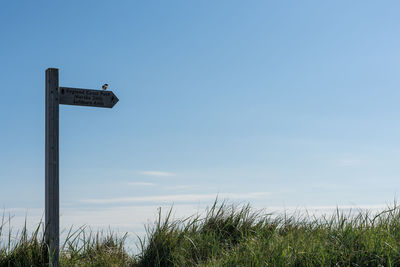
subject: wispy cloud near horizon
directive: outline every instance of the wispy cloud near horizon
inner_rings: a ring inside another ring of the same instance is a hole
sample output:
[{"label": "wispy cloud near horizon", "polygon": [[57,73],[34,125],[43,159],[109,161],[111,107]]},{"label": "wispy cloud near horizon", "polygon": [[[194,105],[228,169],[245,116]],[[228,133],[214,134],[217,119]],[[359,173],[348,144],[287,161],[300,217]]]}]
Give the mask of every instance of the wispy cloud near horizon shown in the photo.
[{"label": "wispy cloud near horizon", "polygon": [[160,203],[173,202],[189,202],[204,201],[208,201],[216,199],[228,199],[232,200],[245,199],[260,199],[271,194],[268,192],[253,192],[249,193],[221,193],[199,194],[182,194],[155,196],[129,197],[112,198],[90,199],[81,199],[80,202],[95,204],[119,204],[141,202],[156,202]]},{"label": "wispy cloud near horizon", "polygon": [[172,186],[165,186],[164,189],[169,190],[185,190],[192,189],[196,187],[195,185],[176,185]]},{"label": "wispy cloud near horizon", "polygon": [[132,186],[155,186],[158,184],[147,182],[128,182],[127,185]]},{"label": "wispy cloud near horizon", "polygon": [[344,167],[353,167],[362,165],[363,161],[361,159],[353,158],[347,158],[343,159],[340,159],[338,163],[339,166]]},{"label": "wispy cloud near horizon", "polygon": [[139,174],[147,176],[162,177],[169,177],[176,176],[176,174],[175,173],[160,171],[143,171],[139,172]]}]

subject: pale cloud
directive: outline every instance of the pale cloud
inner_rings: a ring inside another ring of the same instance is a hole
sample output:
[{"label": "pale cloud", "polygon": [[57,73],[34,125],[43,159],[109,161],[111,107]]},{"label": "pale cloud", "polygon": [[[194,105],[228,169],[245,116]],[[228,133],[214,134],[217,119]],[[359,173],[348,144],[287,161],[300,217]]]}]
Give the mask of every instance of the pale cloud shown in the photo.
[{"label": "pale cloud", "polygon": [[155,183],[143,182],[128,182],[127,185],[132,186],[156,186],[156,184]]},{"label": "pale cloud", "polygon": [[170,172],[158,171],[141,171],[140,174],[143,175],[148,176],[163,177],[167,177],[176,176],[176,174]]},{"label": "pale cloud", "polygon": [[192,189],[196,187],[197,186],[191,185],[177,185],[175,186],[165,186],[164,189],[169,190],[183,190]]},{"label": "pale cloud", "polygon": [[17,212],[25,212],[28,210],[25,208],[5,208],[1,210],[3,213],[4,215],[4,213]]},{"label": "pale cloud", "polygon": [[82,199],[81,202],[89,203],[94,204],[119,204],[141,202],[156,202],[160,203],[181,202],[188,202],[207,201],[214,200],[218,197],[220,199],[238,200],[239,199],[243,200],[254,199],[259,199],[267,196],[270,194],[267,192],[254,192],[250,193],[222,193],[200,194],[182,194],[155,196],[129,197],[112,198],[90,199]]},{"label": "pale cloud", "polygon": [[284,214],[287,216],[293,216],[297,218],[303,217],[304,218],[314,219],[328,218],[339,215],[338,213],[349,217],[356,216],[360,214],[364,214],[367,212],[371,215],[377,214],[382,211],[387,210],[394,207],[394,205],[382,204],[370,205],[341,205],[333,206],[335,205],[327,206],[282,206],[270,207],[272,206],[265,207],[253,206],[256,210],[265,210],[270,214],[274,216],[281,216]]},{"label": "pale cloud", "polygon": [[[308,205],[302,206],[269,206],[262,208],[267,210],[276,212],[279,214],[286,212],[306,212],[313,215],[318,214],[330,214],[335,213],[339,210],[340,212],[347,211],[363,211],[367,210],[372,212],[379,211],[394,207],[394,205],[388,204],[376,204],[358,205],[355,204],[351,205],[336,205],[306,206]],[[259,208],[259,206],[255,206],[253,207]]]},{"label": "pale cloud", "polygon": [[349,158],[347,159],[343,159],[339,160],[339,166],[346,167],[351,167],[358,166],[362,164],[362,160],[358,159],[355,159]]}]

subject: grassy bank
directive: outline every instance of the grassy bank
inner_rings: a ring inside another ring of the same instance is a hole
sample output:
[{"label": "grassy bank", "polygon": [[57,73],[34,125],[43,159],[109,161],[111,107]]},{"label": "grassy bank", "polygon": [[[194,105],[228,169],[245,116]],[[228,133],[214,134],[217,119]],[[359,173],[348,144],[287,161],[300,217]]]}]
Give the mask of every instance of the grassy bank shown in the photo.
[{"label": "grassy bank", "polygon": [[[388,209],[378,214],[371,214],[367,212],[351,215],[338,212],[328,217],[316,218],[298,215],[290,216],[285,215],[275,216],[253,211],[248,205],[239,207],[216,202],[203,217],[194,216],[183,220],[171,220],[171,211],[162,219],[161,212],[157,223],[147,227],[147,236],[138,240],[140,254],[130,256],[124,249],[125,236],[119,237],[110,233],[94,233],[81,228],[70,232],[62,248],[60,260],[61,266],[381,266],[400,266],[400,209],[396,207]],[[0,246],[0,266],[46,266],[48,252],[43,243],[43,236],[40,226],[36,231],[29,235],[23,229],[15,239],[0,229],[4,241]]]}]

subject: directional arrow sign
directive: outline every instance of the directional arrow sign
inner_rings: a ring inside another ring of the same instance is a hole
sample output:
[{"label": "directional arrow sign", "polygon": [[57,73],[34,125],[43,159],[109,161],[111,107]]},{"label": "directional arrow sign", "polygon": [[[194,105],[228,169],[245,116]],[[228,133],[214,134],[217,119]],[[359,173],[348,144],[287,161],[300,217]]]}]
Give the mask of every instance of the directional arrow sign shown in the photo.
[{"label": "directional arrow sign", "polygon": [[87,106],[108,108],[112,108],[119,100],[112,91],[97,90],[76,88],[64,87],[59,87],[59,103],[62,104],[70,105]]}]

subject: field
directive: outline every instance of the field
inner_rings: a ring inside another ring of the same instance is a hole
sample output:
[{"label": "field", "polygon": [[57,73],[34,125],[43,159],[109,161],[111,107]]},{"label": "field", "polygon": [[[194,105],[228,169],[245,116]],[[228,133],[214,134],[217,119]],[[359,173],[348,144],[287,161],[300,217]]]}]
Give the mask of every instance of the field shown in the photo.
[{"label": "field", "polygon": [[[308,215],[276,215],[258,211],[253,211],[249,205],[239,206],[217,201],[206,212],[205,216],[194,216],[181,220],[171,220],[171,209],[163,216],[159,215],[158,223],[146,226],[147,236],[138,239],[139,254],[129,256],[124,247],[126,236],[118,236],[112,233],[94,233],[82,227],[76,230],[71,230],[63,244],[60,259],[60,266],[400,266],[400,209],[396,204],[379,213],[362,212],[350,214],[344,214],[338,211],[333,215],[316,218]],[[4,226],[7,220],[4,216],[0,233],[3,241],[0,245],[0,266],[47,266],[49,254],[43,240],[43,227],[41,223],[32,234],[23,229],[15,236],[10,232],[4,232]]]}]

